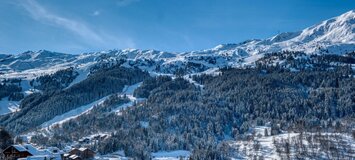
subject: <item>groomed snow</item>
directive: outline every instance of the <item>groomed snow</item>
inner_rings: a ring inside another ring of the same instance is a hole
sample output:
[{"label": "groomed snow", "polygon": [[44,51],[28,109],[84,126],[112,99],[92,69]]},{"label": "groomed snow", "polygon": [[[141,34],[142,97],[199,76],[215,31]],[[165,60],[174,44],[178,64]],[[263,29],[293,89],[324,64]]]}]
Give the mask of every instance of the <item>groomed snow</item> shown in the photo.
[{"label": "groomed snow", "polygon": [[152,159],[159,160],[179,160],[180,158],[181,157],[185,159],[189,159],[188,158],[191,154],[191,152],[190,151],[182,150],[176,150],[174,151],[161,151],[152,153],[151,156],[154,158]]},{"label": "groomed snow", "polygon": [[8,97],[6,97],[1,100],[0,101],[0,115],[9,114],[7,113],[15,112],[20,110],[19,107],[19,102],[15,101],[10,101],[9,102]]},{"label": "groomed snow", "polygon": [[48,121],[42,124],[41,127],[44,128],[52,126],[52,125],[61,124],[65,122],[75,118],[81,115],[86,113],[91,110],[94,106],[103,102],[108,96],[107,96],[100,99],[89,104],[85,105],[82,106],[65,113],[61,115],[59,115]]},{"label": "groomed snow", "polygon": [[119,115],[121,115],[121,111],[127,108],[128,107],[129,107],[133,106],[133,102],[132,101],[127,103],[126,103],[119,106],[112,111],[115,112]]},{"label": "groomed snow", "polygon": [[134,84],[130,86],[128,86],[126,85],[122,91],[122,93],[128,95],[132,95],[133,97],[134,90],[135,90],[143,83],[141,82]]},{"label": "groomed snow", "polygon": [[143,83],[141,82],[134,84],[130,86],[125,86],[123,90],[122,89],[122,94],[125,94],[130,100],[130,102],[123,104],[114,109],[113,112],[116,112],[116,114],[121,115],[121,111],[126,108],[129,107],[133,106],[135,102],[141,102],[145,100],[144,98],[137,98],[133,96],[134,91]]}]

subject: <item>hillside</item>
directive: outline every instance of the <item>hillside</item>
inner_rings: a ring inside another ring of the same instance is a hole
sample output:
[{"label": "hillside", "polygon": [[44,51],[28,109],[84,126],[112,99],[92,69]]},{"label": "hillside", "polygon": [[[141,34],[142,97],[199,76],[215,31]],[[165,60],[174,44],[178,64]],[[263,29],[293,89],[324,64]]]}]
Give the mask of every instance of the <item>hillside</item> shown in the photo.
[{"label": "hillside", "polygon": [[[126,49],[86,53],[75,55],[44,50],[27,52],[14,55],[0,55],[0,125],[29,142],[42,146],[55,146],[61,148],[68,146],[88,146],[102,155],[120,152],[124,156],[145,159],[158,155],[183,153],[197,159],[217,159],[261,157],[266,151],[259,148],[271,148],[272,152],[266,156],[282,158],[336,158],[354,158],[353,152],[355,123],[355,11],[353,10],[336,17],[332,18],[298,32],[281,33],[265,40],[251,40],[236,44],[223,44],[211,49],[179,53],[174,53],[152,50]],[[320,143],[340,144],[333,148],[320,148]],[[312,152],[307,152],[307,147],[320,150],[323,154],[317,155]],[[303,150],[296,150],[300,145]]]}]

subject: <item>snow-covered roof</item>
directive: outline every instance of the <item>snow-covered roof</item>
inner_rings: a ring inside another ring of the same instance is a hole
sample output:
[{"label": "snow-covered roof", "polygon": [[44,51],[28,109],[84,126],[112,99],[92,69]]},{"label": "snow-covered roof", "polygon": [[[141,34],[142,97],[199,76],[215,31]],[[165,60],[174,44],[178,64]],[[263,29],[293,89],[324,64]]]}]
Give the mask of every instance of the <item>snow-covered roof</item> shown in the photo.
[{"label": "snow-covered roof", "polygon": [[42,155],[38,156],[31,156],[26,158],[26,160],[45,160],[50,158],[50,156]]},{"label": "snow-covered roof", "polygon": [[28,150],[24,147],[20,145],[12,145],[15,149],[21,152],[27,151]]},{"label": "snow-covered roof", "polygon": [[39,155],[40,153],[40,151],[32,145],[30,144],[24,144],[23,146],[27,151],[33,155]]},{"label": "snow-covered roof", "polygon": [[72,155],[68,158],[74,159],[79,157],[80,156],[74,155]]},{"label": "snow-covered roof", "polygon": [[47,149],[52,151],[56,150],[59,151],[59,148],[55,147],[48,147]]}]

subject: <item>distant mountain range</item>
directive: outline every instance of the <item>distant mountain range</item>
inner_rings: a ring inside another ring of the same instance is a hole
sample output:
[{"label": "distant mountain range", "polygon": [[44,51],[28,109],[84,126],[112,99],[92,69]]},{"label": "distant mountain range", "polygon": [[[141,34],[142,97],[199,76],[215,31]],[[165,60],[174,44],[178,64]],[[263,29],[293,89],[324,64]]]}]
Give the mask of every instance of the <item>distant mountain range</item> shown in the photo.
[{"label": "distant mountain range", "polygon": [[[355,51],[355,11],[352,10],[337,17],[332,18],[298,32],[286,32],[264,40],[250,40],[236,44],[227,44],[219,45],[214,48],[199,51],[183,52],[168,52],[153,50],[145,50],[133,49],[115,50],[87,53],[76,55],[54,52],[45,50],[35,51],[28,51],[23,53],[10,55],[0,55],[0,79],[5,79],[18,78],[23,80],[22,85],[23,92],[27,92],[31,89],[28,82],[40,76],[56,73],[54,72],[72,67],[80,74],[72,83],[77,83],[85,79],[90,72],[95,68],[102,66],[112,66],[117,64],[127,67],[137,67],[148,72],[153,75],[167,74],[170,75],[178,73],[185,74],[210,73],[220,68],[229,66],[234,67],[253,66],[258,59],[263,58],[265,54],[286,51],[299,51],[308,55],[323,54],[329,54],[342,55]],[[3,109],[2,113],[6,113],[15,110],[17,103],[0,101],[3,107],[12,109]]]},{"label": "distant mountain range", "polygon": [[[264,40],[250,40],[236,44],[227,44],[219,45],[214,48],[198,51],[184,52],[180,53],[176,52],[168,52],[152,50],[126,49],[122,50],[113,50],[80,54],[76,55],[54,52],[45,50],[35,51],[28,51],[20,54],[8,55],[0,54],[0,79],[18,78],[23,80],[22,89],[25,92],[32,88],[27,84],[31,80],[41,76],[56,73],[54,72],[72,67],[80,74],[73,82],[73,84],[85,79],[91,70],[96,67],[119,64],[126,67],[137,67],[154,75],[167,74],[193,74],[205,72],[212,72],[219,68],[230,66],[232,67],[253,66],[258,59],[263,58],[265,54],[286,51],[300,51],[308,55],[321,54],[331,54],[342,55],[355,51],[355,9],[336,17],[332,18],[298,32],[285,32]],[[17,103],[0,101],[2,107],[14,109]],[[11,110],[3,108],[3,114]]]},{"label": "distant mountain range", "polygon": [[[303,132],[313,132],[317,129],[327,132],[345,133],[337,136],[341,139],[346,139],[351,131],[354,136],[354,125],[355,19],[355,11],[353,10],[337,17],[327,20],[298,32],[282,33],[264,40],[251,40],[236,44],[223,44],[211,49],[187,52],[168,52],[153,50],[125,49],[86,53],[75,55],[42,50],[10,55],[0,54],[0,125],[20,136],[26,141],[39,145],[55,146],[62,148],[69,146],[88,146],[102,154],[117,152],[124,153],[123,156],[134,157],[138,159],[149,159],[151,154],[166,150],[187,153],[196,159],[216,159],[216,156],[241,157],[248,159],[250,155],[238,148],[246,138],[250,153],[257,153],[257,142],[261,141],[262,152],[266,154],[266,158],[277,157],[281,152],[289,153],[276,148],[282,145],[287,146],[289,142],[278,140],[286,137],[286,131],[293,131],[292,137],[297,137],[302,141]],[[322,149],[317,156],[313,155],[313,150],[304,149],[303,159],[317,159],[331,152]],[[338,145],[337,153],[353,153],[343,146],[355,144],[353,139]],[[234,155],[227,154],[226,144],[232,144],[231,150]],[[316,134],[305,134],[308,138],[306,144],[312,144],[308,139]],[[256,140],[248,139],[258,133]],[[335,143],[331,137],[327,143]],[[292,141],[292,145],[302,145]]]},{"label": "distant mountain range", "polygon": [[56,70],[62,69],[68,67],[74,67],[80,69],[84,66],[89,67],[96,64],[105,62],[115,63],[122,58],[126,62],[125,66],[136,66],[149,72],[162,73],[173,73],[179,69],[187,70],[187,73],[192,73],[201,72],[212,68],[230,66],[241,66],[247,64],[251,64],[261,57],[266,53],[285,51],[300,51],[309,54],[336,54],[340,55],[351,52],[355,50],[355,11],[352,10],[344,14],[327,20],[298,32],[285,32],[264,40],[250,40],[236,44],[223,44],[211,49],[196,51],[178,53],[177,51],[173,53],[153,50],[140,50],[136,49],[114,50],[73,55],[42,50],[34,52],[30,51],[15,55],[0,55],[0,71],[2,75],[0,78],[23,77],[32,78],[44,74],[51,73]]}]

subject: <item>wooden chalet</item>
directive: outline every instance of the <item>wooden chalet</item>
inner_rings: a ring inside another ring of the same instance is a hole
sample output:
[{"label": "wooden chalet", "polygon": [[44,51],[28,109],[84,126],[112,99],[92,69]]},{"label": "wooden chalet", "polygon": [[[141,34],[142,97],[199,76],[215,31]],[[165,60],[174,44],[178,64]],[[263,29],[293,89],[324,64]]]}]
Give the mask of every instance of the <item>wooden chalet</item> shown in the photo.
[{"label": "wooden chalet", "polygon": [[82,158],[80,156],[76,155],[73,155],[69,156],[69,159],[72,160],[82,160]]},{"label": "wooden chalet", "polygon": [[80,157],[83,159],[93,159],[95,155],[95,152],[87,148],[79,148],[79,149],[81,152]]},{"label": "wooden chalet", "polygon": [[33,156],[27,149],[20,145],[14,145],[7,147],[3,152],[3,154],[5,158],[5,160],[15,160],[21,158],[25,158],[29,156]]},{"label": "wooden chalet", "polygon": [[87,160],[94,159],[95,155],[95,152],[87,148],[76,148],[72,149],[69,153],[70,154],[65,154],[64,157],[65,160]]},{"label": "wooden chalet", "polygon": [[75,148],[73,149],[69,152],[69,155],[80,155],[80,153],[81,153],[79,149]]}]

